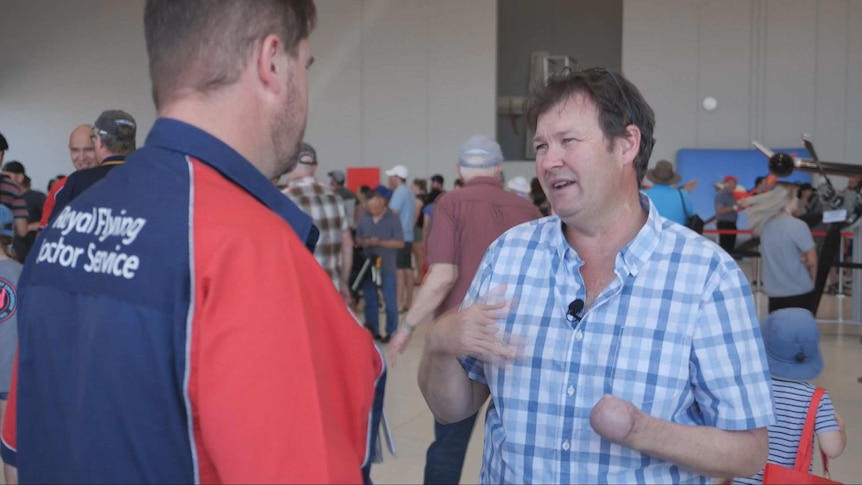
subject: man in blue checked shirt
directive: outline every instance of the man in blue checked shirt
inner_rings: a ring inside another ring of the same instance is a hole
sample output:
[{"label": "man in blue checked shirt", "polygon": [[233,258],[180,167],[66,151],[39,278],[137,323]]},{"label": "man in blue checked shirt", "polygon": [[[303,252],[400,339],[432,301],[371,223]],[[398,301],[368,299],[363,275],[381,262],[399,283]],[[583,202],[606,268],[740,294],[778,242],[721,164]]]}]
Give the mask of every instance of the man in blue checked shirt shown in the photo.
[{"label": "man in blue checked shirt", "polygon": [[528,121],[535,132],[536,173],[553,207],[554,216],[515,226],[489,246],[460,310],[438,320],[429,330],[419,375],[420,387],[437,419],[443,423],[460,421],[478,411],[488,398],[481,483],[708,483],[715,477],[751,476],[764,465],[768,451],[767,426],[775,421],[769,377],[750,288],[738,265],[715,244],[660,216],[639,188],[653,145],[654,114],[635,86],[618,74],[601,68],[555,77],[529,101]]}]

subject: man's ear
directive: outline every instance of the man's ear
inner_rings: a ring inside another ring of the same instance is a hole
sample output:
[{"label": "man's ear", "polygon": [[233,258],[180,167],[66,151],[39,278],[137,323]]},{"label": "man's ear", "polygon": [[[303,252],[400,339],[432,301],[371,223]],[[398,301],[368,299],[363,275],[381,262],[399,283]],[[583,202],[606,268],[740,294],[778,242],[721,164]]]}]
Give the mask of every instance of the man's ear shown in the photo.
[{"label": "man's ear", "polygon": [[274,34],[270,34],[263,39],[254,49],[255,57],[256,74],[263,88],[275,94],[279,93],[283,89],[287,86],[286,78],[288,68],[287,55],[283,48],[283,44],[278,36]]},{"label": "man's ear", "polygon": [[636,125],[630,124],[625,128],[625,135],[617,138],[618,147],[622,153],[622,161],[626,164],[634,164],[634,161],[638,154],[641,142],[641,134],[640,130]]}]

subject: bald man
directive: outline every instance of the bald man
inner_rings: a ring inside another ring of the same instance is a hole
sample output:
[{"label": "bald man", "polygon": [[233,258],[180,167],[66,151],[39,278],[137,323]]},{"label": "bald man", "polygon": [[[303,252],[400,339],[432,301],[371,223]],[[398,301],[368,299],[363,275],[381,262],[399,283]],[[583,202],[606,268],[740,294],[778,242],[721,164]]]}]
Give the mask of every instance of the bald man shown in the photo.
[{"label": "bald man", "polygon": [[[76,171],[91,168],[98,165],[98,161],[96,157],[92,126],[88,124],[80,124],[71,132],[68,146],[71,159]],[[55,183],[51,188],[48,194],[43,208],[42,215],[39,225],[39,229],[44,229],[47,225],[54,208],[57,193],[65,184],[68,179],[64,178]]]},{"label": "bald man", "polygon": [[88,124],[80,124],[71,133],[69,141],[69,149],[72,162],[76,170],[81,170],[94,167],[99,164],[96,158],[94,142],[92,138],[93,132],[92,126]]}]

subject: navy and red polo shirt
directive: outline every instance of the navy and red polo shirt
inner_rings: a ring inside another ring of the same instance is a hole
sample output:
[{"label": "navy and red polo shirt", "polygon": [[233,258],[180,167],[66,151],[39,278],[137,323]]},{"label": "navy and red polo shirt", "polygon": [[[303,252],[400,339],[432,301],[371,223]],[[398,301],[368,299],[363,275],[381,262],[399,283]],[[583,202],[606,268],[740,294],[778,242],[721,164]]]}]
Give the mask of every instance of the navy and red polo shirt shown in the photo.
[{"label": "navy and red polo shirt", "polygon": [[306,483],[361,482],[360,468],[368,458],[369,422],[375,384],[382,372],[382,360],[369,335],[356,321],[309,250],[317,236],[311,221],[241,155],[211,135],[178,120],[158,119],[142,148],[56,214],[39,238],[19,283],[19,353],[2,433],[3,459],[18,466],[21,483],[168,483]]}]

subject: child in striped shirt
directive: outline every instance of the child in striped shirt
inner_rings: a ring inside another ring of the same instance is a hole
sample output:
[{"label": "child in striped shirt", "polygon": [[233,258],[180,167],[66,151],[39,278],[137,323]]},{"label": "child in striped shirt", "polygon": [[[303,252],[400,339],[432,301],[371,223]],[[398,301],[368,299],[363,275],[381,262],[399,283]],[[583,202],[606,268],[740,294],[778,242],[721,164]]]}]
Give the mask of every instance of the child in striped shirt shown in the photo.
[{"label": "child in striped shirt", "polygon": [[[812,395],[816,387],[808,381],[815,379],[822,372],[823,362],[819,347],[819,329],[813,316],[808,310],[800,308],[784,308],[772,313],[760,324],[772,382],[777,423],[768,426],[769,442],[768,462],[793,469],[803,427]],[[841,456],[846,444],[845,426],[842,419],[834,408],[828,392],[825,392],[819,404],[815,421],[815,434],[821,450],[831,459]],[[733,483],[744,484],[762,484],[763,469],[756,476],[749,478],[736,478]],[[809,474],[813,467],[813,463],[809,468]]]}]

